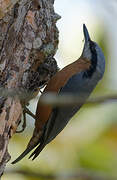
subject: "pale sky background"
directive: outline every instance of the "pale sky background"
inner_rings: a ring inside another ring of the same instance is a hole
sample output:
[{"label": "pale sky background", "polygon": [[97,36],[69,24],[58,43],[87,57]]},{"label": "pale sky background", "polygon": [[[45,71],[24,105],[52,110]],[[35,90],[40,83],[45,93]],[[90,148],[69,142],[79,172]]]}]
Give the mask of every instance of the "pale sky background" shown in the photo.
[{"label": "pale sky background", "polygon": [[75,60],[79,57],[82,51],[83,43],[83,34],[82,27],[83,23],[85,23],[90,33],[91,38],[95,41],[96,41],[96,37],[101,31],[105,32],[108,47],[109,55],[108,60],[110,65],[108,68],[108,86],[109,86],[115,90],[117,89],[117,52],[116,48],[117,44],[117,25],[116,21],[117,13],[117,1],[115,0],[82,0],[55,0],[55,10],[62,18],[58,21],[57,26],[59,30],[60,34],[59,41],[59,48],[55,57],[58,61],[58,65],[61,67],[65,66],[65,65],[70,63]]}]

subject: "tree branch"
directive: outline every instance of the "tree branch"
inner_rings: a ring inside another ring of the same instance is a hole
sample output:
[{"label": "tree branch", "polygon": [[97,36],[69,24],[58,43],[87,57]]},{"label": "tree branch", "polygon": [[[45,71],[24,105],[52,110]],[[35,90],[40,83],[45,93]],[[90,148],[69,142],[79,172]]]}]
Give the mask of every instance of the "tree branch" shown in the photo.
[{"label": "tree branch", "polygon": [[[40,99],[40,103],[54,106],[63,106],[80,105],[82,102],[83,104],[82,98],[80,98],[80,96],[82,97],[84,95],[67,94],[69,93],[63,95],[59,95],[55,93],[44,93]],[[5,98],[10,97],[14,98],[16,95],[22,101],[26,100],[31,99],[33,98],[33,93],[30,91],[25,90],[13,89],[7,90],[9,89],[0,88],[0,95]],[[90,104],[90,105],[106,103],[116,102],[117,100],[117,94],[109,94],[109,95],[93,97],[94,98],[90,98],[84,103],[86,104]],[[34,98],[36,99],[39,99],[39,97]]]},{"label": "tree branch", "polygon": [[[69,94],[59,95],[52,93],[46,93],[45,95],[44,93],[40,100],[40,103],[44,104],[48,104],[54,106],[54,107],[57,106],[64,106],[79,105],[83,103],[82,98],[83,95],[81,94],[82,95]],[[86,101],[85,104],[89,104],[91,105],[105,103],[116,102],[117,100],[117,94],[115,94],[113,95],[100,96],[93,98],[88,98],[90,99]],[[81,96],[81,98],[78,97]]]},{"label": "tree branch", "polygon": [[58,30],[56,26],[56,21],[61,17],[55,13],[53,5],[54,1],[52,0],[1,0],[0,3],[0,88],[2,88],[2,91],[9,91],[13,89],[15,90],[18,89],[20,95],[22,96],[22,91],[31,91],[31,97],[27,99],[24,98],[23,100],[15,93],[13,97],[9,95],[5,97],[1,92],[0,103],[0,176],[1,176],[5,167],[6,163],[10,158],[10,156],[7,149],[9,140],[15,132],[20,122],[22,113],[22,108],[27,104],[29,100],[37,95],[39,89],[46,85],[49,79],[56,73],[58,69],[56,61],[53,56],[55,55],[57,49],[58,43]]}]

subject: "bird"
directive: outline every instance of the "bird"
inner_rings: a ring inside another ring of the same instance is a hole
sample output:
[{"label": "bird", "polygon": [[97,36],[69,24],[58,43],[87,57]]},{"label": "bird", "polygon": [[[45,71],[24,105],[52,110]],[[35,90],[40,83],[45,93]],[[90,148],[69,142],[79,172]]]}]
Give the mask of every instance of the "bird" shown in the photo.
[{"label": "bird", "polygon": [[[42,94],[38,102],[36,112],[35,126],[32,137],[29,142],[26,149],[25,150],[17,159],[12,162],[12,165],[16,163],[26,156],[30,151],[34,150],[30,156],[29,158],[33,160],[37,157],[47,144],[51,142],[65,127],[71,118],[76,114],[86,101],[91,93],[95,88],[98,83],[102,78],[104,74],[105,68],[105,58],[102,50],[97,43],[91,40],[88,30],[85,24],[83,24],[84,41],[84,45],[82,53],[79,59],[78,59],[72,63],[66,66],[61,70],[56,73],[49,81]],[[40,99],[44,96],[43,95],[47,93],[56,93],[59,95],[67,94],[68,93],[77,95],[82,102],[80,104],[76,105],[69,106],[53,107],[51,105],[43,104],[40,103]]]}]

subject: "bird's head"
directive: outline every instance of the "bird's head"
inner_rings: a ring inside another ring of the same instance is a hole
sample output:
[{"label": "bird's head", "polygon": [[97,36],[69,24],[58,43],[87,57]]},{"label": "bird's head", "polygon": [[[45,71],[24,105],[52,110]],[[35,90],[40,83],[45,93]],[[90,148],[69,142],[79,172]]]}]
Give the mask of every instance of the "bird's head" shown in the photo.
[{"label": "bird's head", "polygon": [[84,23],[83,25],[83,29],[85,41],[83,51],[81,57],[90,61],[91,61],[91,63],[93,67],[94,68],[96,69],[103,75],[105,68],[105,58],[103,53],[102,50],[97,43],[91,40],[90,36],[86,27]]}]

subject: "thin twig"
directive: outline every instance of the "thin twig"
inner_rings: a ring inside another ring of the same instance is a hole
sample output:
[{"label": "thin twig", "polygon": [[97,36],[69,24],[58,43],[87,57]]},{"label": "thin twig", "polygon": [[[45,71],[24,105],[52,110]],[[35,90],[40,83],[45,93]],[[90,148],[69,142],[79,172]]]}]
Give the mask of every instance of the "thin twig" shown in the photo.
[{"label": "thin twig", "polygon": [[[42,98],[40,99],[40,103],[44,104],[48,104],[54,106],[66,106],[75,105],[79,105],[83,103],[84,103],[82,96],[83,97],[82,93],[81,96],[77,95],[67,94],[61,95],[57,95],[53,93],[46,93],[48,94],[44,94]],[[90,99],[86,101],[85,104],[89,104],[91,105],[104,103],[115,102],[117,101],[117,95],[105,95],[107,96],[103,96],[92,98],[88,98]]]},{"label": "thin twig", "polygon": [[[77,95],[75,94],[69,94],[59,95],[55,93],[44,93],[41,98],[40,101],[40,103],[55,106],[66,106],[75,105],[79,105],[85,102],[83,100],[82,97],[86,95],[84,94]],[[19,97],[20,100],[25,100],[26,102],[34,98],[33,95],[34,92],[29,91],[25,90],[15,89],[8,89],[0,88],[0,96],[3,97],[11,97],[16,98],[14,97]],[[91,105],[105,103],[116,102],[117,100],[117,94],[109,94],[111,95],[100,96],[93,98],[88,98],[90,99],[86,101],[85,104],[89,104]],[[39,97],[35,97],[38,98],[39,100]]]}]

